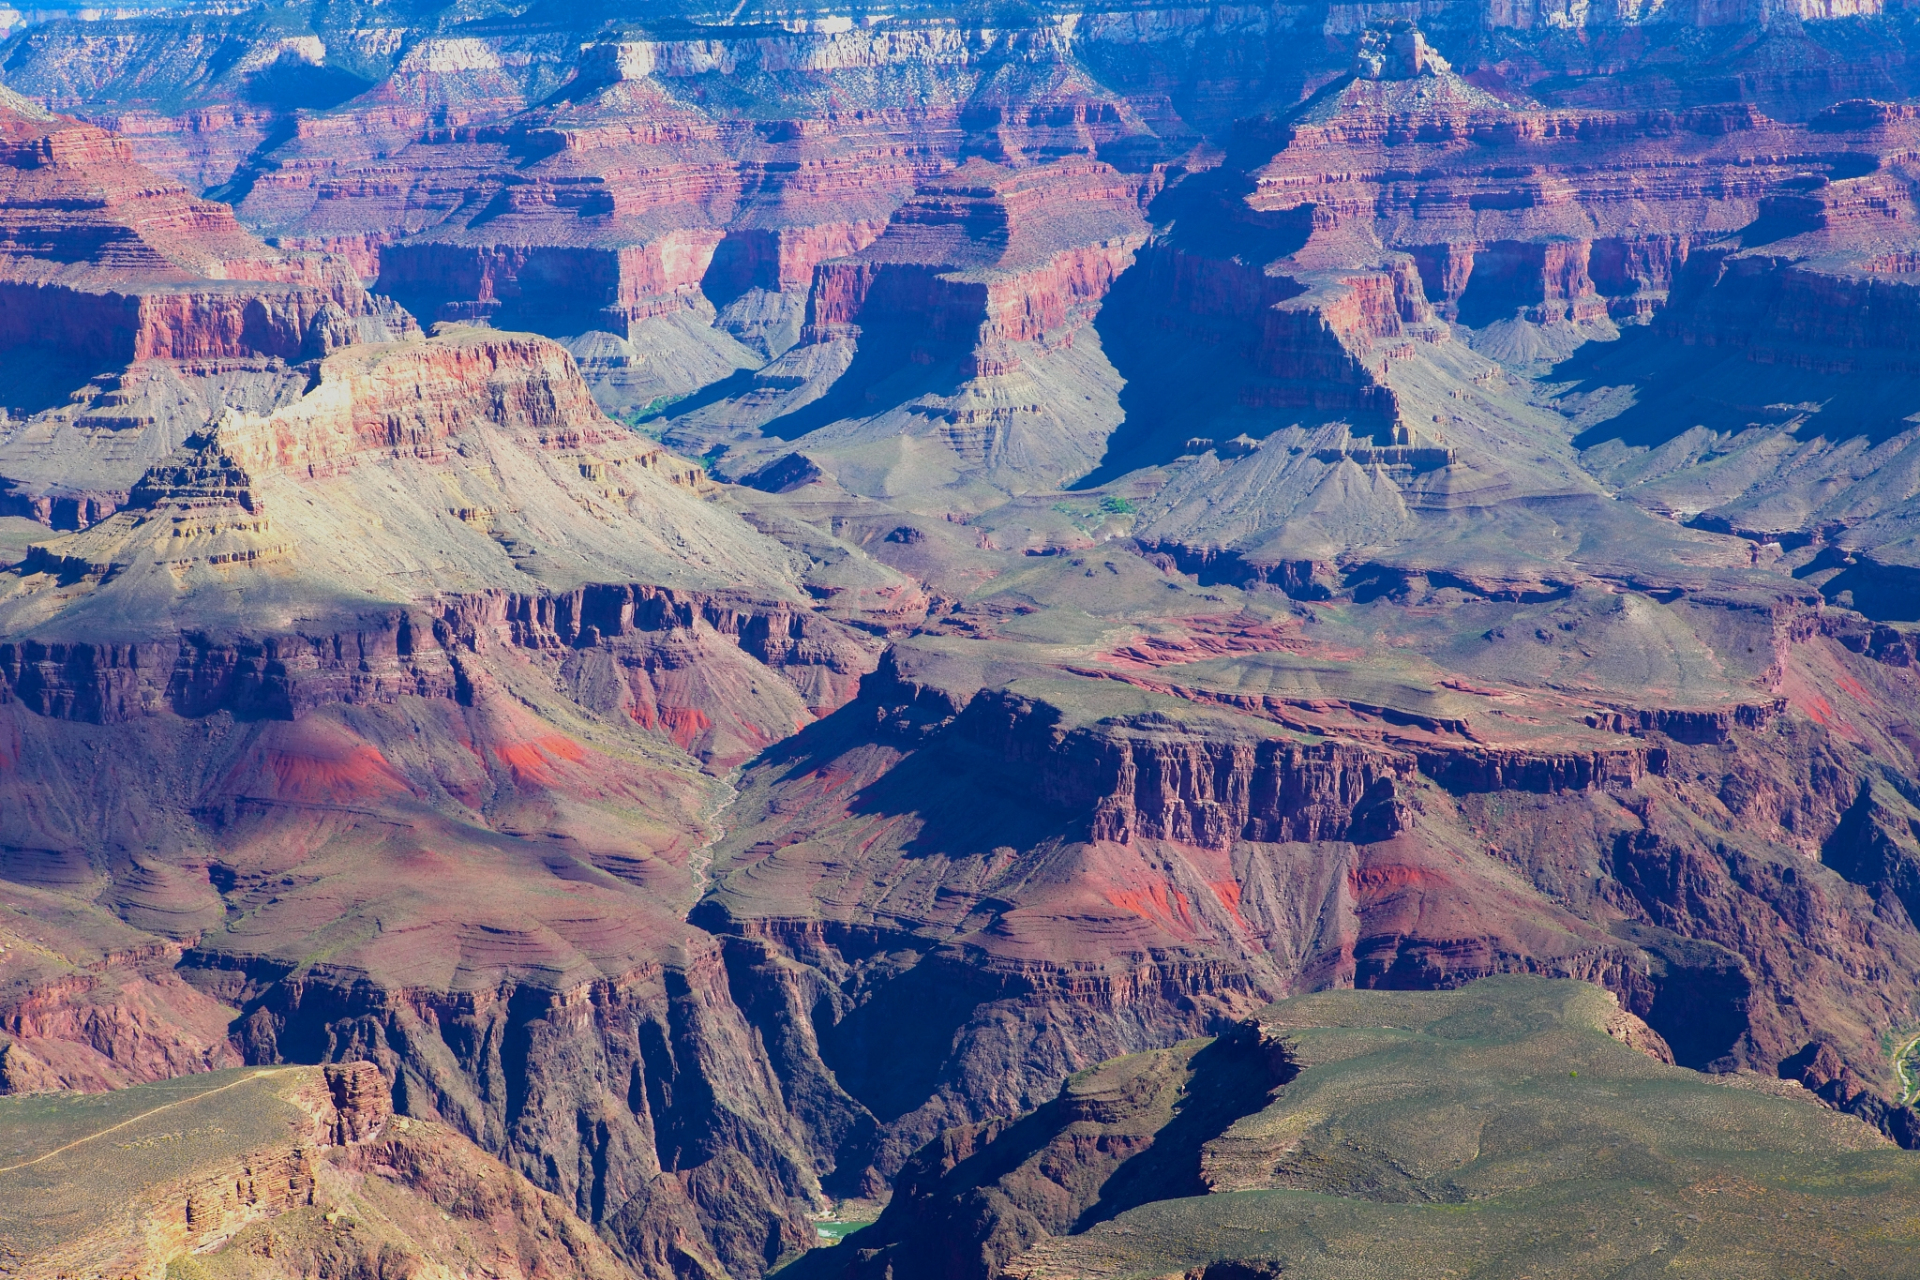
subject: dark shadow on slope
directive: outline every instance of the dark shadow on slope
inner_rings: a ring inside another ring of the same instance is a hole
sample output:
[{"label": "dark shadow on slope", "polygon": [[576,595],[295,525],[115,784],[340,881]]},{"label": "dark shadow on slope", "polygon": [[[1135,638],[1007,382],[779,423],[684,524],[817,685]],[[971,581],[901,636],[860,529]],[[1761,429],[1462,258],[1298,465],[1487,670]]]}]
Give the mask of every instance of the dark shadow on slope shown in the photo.
[{"label": "dark shadow on slope", "polygon": [[14,348],[0,354],[0,408],[12,416],[28,416],[67,403],[73,393],[102,371],[102,364],[126,362],[97,359],[52,345],[34,345]]},{"label": "dark shadow on slope", "polygon": [[1892,375],[1868,378],[1754,361],[1738,350],[1701,361],[1702,349],[1676,345],[1669,336],[1642,329],[1606,350],[1578,353],[1551,372],[1548,381],[1573,381],[1576,394],[1626,386],[1634,391],[1634,403],[1625,410],[1580,432],[1571,443],[1582,451],[1614,440],[1633,448],[1656,449],[1699,427],[1726,437],[1752,430],[1784,430],[1798,441],[1863,439],[1872,447],[1915,427],[1909,417],[1920,410],[1920,379]]},{"label": "dark shadow on slope", "polygon": [[1907,565],[1881,563],[1870,556],[1862,556],[1858,561],[1822,584],[1820,590],[1827,601],[1849,607],[1877,622],[1920,622],[1920,570]]},{"label": "dark shadow on slope", "polygon": [[[946,705],[915,708],[882,673],[869,677],[856,701],[761,754],[747,770],[780,783],[800,783],[862,748],[910,746],[918,735],[905,728],[905,743],[875,729],[877,717],[897,726],[921,718],[934,735],[846,803],[855,824],[841,832],[832,818],[812,833],[813,846],[863,839],[884,828],[864,819],[903,817],[917,826],[903,842],[875,850],[874,857],[918,859],[937,855],[982,866],[996,848],[1034,849],[1058,838],[1068,818],[1016,793],[1001,776],[1007,763],[940,724],[952,711]],[[823,998],[811,1013],[820,1055],[840,1086],[885,1125],[921,1107],[951,1078],[963,1031],[987,1004],[1024,994],[1024,978],[990,971],[959,951],[890,927],[838,930],[832,943],[848,961],[870,965],[866,997],[851,1007]],[[722,864],[712,894],[689,915],[690,922],[717,933],[739,932],[727,905],[728,869]],[[824,854],[837,864],[857,864],[866,851],[849,847]]]},{"label": "dark shadow on slope", "polygon": [[981,1149],[941,1177],[927,1166],[937,1162],[945,1136],[923,1147],[896,1180],[892,1201],[880,1219],[846,1238],[838,1247],[813,1249],[779,1272],[783,1280],[970,1280],[986,1269],[977,1246],[980,1236],[994,1232],[997,1205],[980,1203],[992,1196],[997,1182],[1043,1150],[1061,1128],[1059,1105],[1050,1102],[993,1135]]},{"label": "dark shadow on slope", "polygon": [[1076,1234],[1148,1202],[1180,1197],[1206,1195],[1211,1191],[1201,1174],[1202,1147],[1225,1132],[1236,1121],[1263,1108],[1274,1090],[1299,1072],[1290,1061],[1276,1067],[1258,1042],[1258,1033],[1249,1028],[1236,1028],[1196,1054],[1191,1063],[1192,1077],[1171,1121],[1156,1133],[1151,1147],[1123,1163],[1102,1186],[1099,1200],[1085,1210],[1072,1226]]},{"label": "dark shadow on slope", "polygon": [[[1589,395],[1623,387],[1631,388],[1635,403],[1621,412],[1582,431],[1571,442],[1582,451],[1613,440],[1635,448],[1655,449],[1699,425],[1718,433],[1743,430],[1754,406],[1724,402],[1710,394],[1715,385],[1740,385],[1725,373],[1729,364],[1737,371],[1746,364],[1739,353],[1704,352],[1693,348],[1678,349],[1671,339],[1647,327],[1628,331],[1614,344],[1588,344],[1551,370],[1544,381],[1570,384],[1567,395]],[[1754,387],[1750,376],[1745,384],[1749,392]]]},{"label": "dark shadow on slope", "polygon": [[659,416],[668,422],[724,401],[747,394],[754,389],[754,376],[757,370],[750,368],[743,368],[704,387],[681,399],[675,401]]},{"label": "dark shadow on slope", "polygon": [[1869,892],[1881,903],[1881,911],[1892,916],[1896,903],[1911,922],[1920,921],[1920,812],[1891,780],[1869,778],[1863,781],[1856,799],[1822,847],[1821,862]]},{"label": "dark shadow on slope", "polygon": [[1021,1251],[1051,1234],[1077,1234],[1141,1204],[1208,1193],[1201,1176],[1202,1148],[1239,1119],[1260,1110],[1297,1071],[1277,1046],[1262,1044],[1257,1029],[1241,1025],[1181,1062],[1182,1050],[1131,1062],[1139,1074],[1128,1076],[1128,1065],[1110,1063],[1100,1071],[1121,1076],[1115,1089],[1096,1084],[1092,1098],[1066,1090],[1021,1118],[956,1127],[919,1150],[896,1177],[893,1199],[881,1218],[837,1248],[814,1251],[783,1274],[816,1280],[987,1280]]},{"label": "dark shadow on slope", "polygon": [[[1094,489],[1140,467],[1166,464],[1182,455],[1190,438],[1234,435],[1250,428],[1240,404],[1242,389],[1255,378],[1253,359],[1263,336],[1259,311],[1234,309],[1194,282],[1194,260],[1264,264],[1291,255],[1303,246],[1311,229],[1311,215],[1256,216],[1242,204],[1250,180],[1236,171],[1215,170],[1191,176],[1160,194],[1149,215],[1167,231],[1139,252],[1133,265],[1116,280],[1093,323],[1104,353],[1125,381],[1119,396],[1122,418],[1099,465],[1071,488]],[[1303,287],[1276,283],[1270,288],[1275,298],[1304,291]]]},{"label": "dark shadow on slope", "polygon": [[[1694,345],[1676,340],[1670,321],[1627,330],[1617,342],[1588,344],[1550,371],[1545,381],[1572,384],[1568,394],[1579,395],[1623,387],[1632,389],[1634,402],[1621,412],[1581,431],[1571,443],[1582,451],[1614,440],[1633,448],[1656,449],[1698,426],[1724,436],[1754,429],[1787,429],[1796,441],[1863,439],[1872,447],[1915,427],[1910,415],[1920,410],[1920,378],[1896,373],[1862,374],[1859,353],[1837,350],[1825,355],[1816,343],[1799,344],[1790,360],[1770,358],[1771,347]],[[1765,296],[1716,299],[1708,324],[1721,328],[1743,309],[1756,312],[1770,302]],[[1766,333],[1765,341],[1776,346],[1784,340]]]},{"label": "dark shadow on slope", "polygon": [[1189,438],[1209,435],[1234,409],[1257,332],[1228,318],[1198,317],[1171,309],[1164,284],[1148,263],[1139,261],[1116,281],[1093,324],[1105,354],[1124,380],[1119,396],[1122,419],[1108,439],[1107,450],[1098,466],[1070,487],[1085,490],[1105,485],[1138,468],[1169,463],[1184,454]]},{"label": "dark shadow on slope", "polygon": [[261,177],[278,169],[278,162],[272,159],[273,153],[297,136],[298,118],[290,112],[276,118],[259,144],[238,167],[228,180],[202,193],[205,198],[218,201],[237,207],[246,200]]},{"label": "dark shadow on slope", "polygon": [[[1029,994],[1025,983],[990,970],[953,950],[923,955],[903,971],[895,970],[878,984],[871,997],[835,1022],[825,999],[816,1007],[814,1021],[820,1056],[842,1088],[886,1125],[922,1107],[954,1074],[953,1063],[965,1029],[987,1004]],[[901,963],[898,956],[890,957],[886,969]]]},{"label": "dark shadow on slope", "polygon": [[[1655,926],[1623,921],[1612,928],[1615,935],[1638,947],[1652,960],[1652,998],[1648,1008],[1634,1010],[1667,1041],[1679,1065],[1702,1071],[1725,1070],[1735,1065],[1730,1056],[1750,1027],[1748,1012],[1753,982],[1740,956],[1716,944],[1695,940]],[[1646,862],[1637,867],[1618,866],[1634,878],[1628,885],[1639,897],[1644,888]],[[1658,859],[1664,852],[1657,841],[1647,848]]]},{"label": "dark shadow on slope", "polygon": [[903,855],[914,858],[941,856],[955,859],[988,855],[996,848],[1031,849],[1048,840],[1065,836],[1078,839],[1072,813],[1050,808],[1017,791],[1006,777],[1007,762],[949,732],[934,744],[907,757],[856,796],[849,809],[856,814],[878,816],[912,815],[920,824],[916,834],[899,848]]},{"label": "dark shadow on slope", "polygon": [[372,88],[374,82],[338,67],[312,64],[298,59],[284,57],[247,78],[242,97],[250,104],[288,111],[301,109],[323,111],[339,106]]},{"label": "dark shadow on slope", "polygon": [[931,346],[912,333],[902,333],[896,324],[870,325],[859,338],[855,355],[848,367],[822,396],[761,426],[765,436],[790,442],[837,422],[870,418],[925,392],[948,396],[958,391],[960,362],[969,354],[955,345]]}]

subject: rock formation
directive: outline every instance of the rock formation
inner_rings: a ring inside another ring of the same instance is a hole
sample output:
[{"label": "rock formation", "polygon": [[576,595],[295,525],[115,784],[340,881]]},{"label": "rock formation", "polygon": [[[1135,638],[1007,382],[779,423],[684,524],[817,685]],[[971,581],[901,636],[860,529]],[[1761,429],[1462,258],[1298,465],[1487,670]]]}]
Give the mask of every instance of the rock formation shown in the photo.
[{"label": "rock formation", "polygon": [[44,407],[35,400],[57,389],[35,365],[51,362],[63,373],[84,376],[139,360],[213,360],[259,356],[292,359],[405,327],[397,310],[370,298],[343,264],[287,256],[269,249],[241,228],[228,207],[200,199],[136,164],[127,142],[112,133],[17,105],[0,111],[0,358],[7,361],[13,413]]},{"label": "rock formation", "polygon": [[[1269,1097],[1222,1072],[1192,1071],[1169,1119],[1144,1107],[1112,1129],[1155,1128],[1149,1147],[1112,1169],[1085,1122],[1067,1127],[1041,1112],[1019,1122],[1052,1138],[1047,1160],[992,1187],[1035,1222],[1077,1179],[1107,1176],[1094,1209],[1058,1232],[1031,1231],[1011,1257],[993,1236],[974,1263],[979,1218],[943,1236],[938,1247],[887,1251],[893,1208],[873,1227],[803,1265],[859,1275],[861,1262],[895,1263],[895,1274],[1036,1277],[1132,1274],[1267,1275],[1338,1267],[1361,1276],[1392,1276],[1410,1265],[1475,1266],[1492,1259],[1593,1277],[1636,1257],[1660,1266],[1675,1256],[1719,1267],[1738,1252],[1755,1275],[1789,1275],[1817,1254],[1872,1271],[1897,1266],[1899,1245],[1852,1201],[1827,1201],[1820,1168],[1860,1169],[1895,1202],[1912,1194],[1910,1159],[1858,1121],[1823,1111],[1800,1085],[1756,1076],[1699,1077],[1607,1035],[1620,1012],[1590,986],[1494,978],[1451,993],[1321,993],[1264,1009],[1239,1035],[1280,1043],[1290,1070]],[[1146,1100],[1154,1083],[1182,1067],[1179,1050],[1115,1061],[1071,1081],[1054,1108],[1064,1112],[1088,1084]],[[1697,1186],[1764,1167],[1771,1179],[1764,1213]],[[954,1182],[993,1173],[1020,1157],[1010,1128],[947,1175]],[[1675,1134],[1701,1132],[1688,1117],[1694,1106],[1739,1121],[1741,1139],[1677,1144]],[[1551,1126],[1532,1141],[1524,1173],[1504,1138],[1529,1120]],[[1590,1178],[1598,1162],[1612,1166],[1607,1190],[1546,1191],[1563,1178]],[[1520,1206],[1559,1203],[1567,1216],[1536,1215]],[[1415,1082],[1416,1057],[1443,1068]],[[1190,1056],[1194,1068],[1228,1040]],[[937,1204],[964,1202],[950,1190]],[[1148,1182],[1150,1163],[1166,1171]]]},{"label": "rock formation", "polygon": [[[380,1272],[484,1263],[503,1275],[613,1277],[625,1274],[610,1250],[561,1205],[441,1126],[393,1118],[378,1069],[365,1062],[335,1066],[232,1071],[171,1085],[134,1087],[116,1095],[105,1119],[90,1100],[12,1100],[0,1113],[16,1162],[0,1174],[10,1191],[0,1215],[10,1245],[3,1265],[10,1274],[98,1278],[160,1274],[205,1275],[208,1267],[242,1266],[252,1276],[301,1276],[322,1268]],[[79,1191],[49,1204],[47,1191],[55,1186]],[[57,1149],[44,1139],[49,1132],[72,1140]]]},{"label": "rock formation", "polygon": [[[229,1069],[366,1062],[328,1105],[396,1111],[380,1131],[342,1112],[316,1171],[379,1209],[349,1231],[302,1206],[238,1229],[218,1265],[267,1276],[355,1266],[456,1268],[500,1248],[527,1274],[757,1277],[807,1251],[835,1201],[893,1199],[877,1242],[798,1265],[988,1276],[1033,1244],[1032,1274],[1103,1274],[1112,1233],[1151,1207],[1143,1183],[1271,1186],[1218,1143],[1297,1062],[1245,1021],[1274,1001],[1332,990],[1448,988],[1516,972],[1604,987],[1580,1029],[1730,1080],[1787,1077],[1860,1143],[1918,1141],[1898,1064],[1920,977],[1912,365],[1914,79],[1904,18],[1835,4],[1695,9],[1440,3],[1413,22],[1334,7],[864,13],[531,6],[510,14],[338,4],[32,22],[0,51],[0,1091],[128,1095]],[[1236,1280],[1249,1256],[1171,1259],[1168,1273]],[[1218,1108],[1179,1100],[1219,1076]]]}]

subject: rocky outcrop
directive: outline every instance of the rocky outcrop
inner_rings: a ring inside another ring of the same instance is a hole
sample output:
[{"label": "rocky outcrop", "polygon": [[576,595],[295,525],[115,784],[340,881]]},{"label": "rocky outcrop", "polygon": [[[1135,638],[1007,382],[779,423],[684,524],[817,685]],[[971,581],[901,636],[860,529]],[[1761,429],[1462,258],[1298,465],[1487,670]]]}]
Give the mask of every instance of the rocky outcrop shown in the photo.
[{"label": "rocky outcrop", "polygon": [[955,720],[954,733],[1005,759],[1023,788],[1044,802],[1072,812],[1091,813],[1088,838],[1120,842],[1159,839],[1218,847],[1237,841],[1377,840],[1389,837],[1404,826],[1396,791],[1413,773],[1413,757],[1345,743],[1300,744],[1286,741],[1213,740],[1171,720],[1143,717],[1097,729],[1056,730],[1057,709],[983,692]]},{"label": "rocky outcrop", "polygon": [[1862,887],[1879,899],[1883,913],[1903,912],[1908,921],[1920,922],[1920,809],[1894,779],[1870,777],[1862,781],[1858,795],[1825,842],[1820,855],[1823,862],[1851,882]]},{"label": "rocky outcrop", "polygon": [[[47,1224],[45,1212],[1,1214],[29,1248],[28,1272],[93,1277],[156,1273],[173,1258],[217,1247],[252,1223],[269,1220],[314,1203],[317,1165],[339,1134],[352,1128],[333,1103],[334,1085],[358,1074],[351,1068],[294,1068],[227,1076],[221,1083],[175,1089],[170,1099],[138,1088],[119,1101],[119,1123],[80,1120],[80,1137],[67,1150],[42,1151],[35,1160],[0,1171],[0,1178],[18,1177],[34,1164],[57,1161],[111,1177],[120,1202],[92,1206],[100,1216],[90,1221]],[[186,1160],[154,1158],[147,1152],[181,1138],[150,1119],[165,1110],[199,1120],[196,1136],[220,1135]],[[88,1149],[110,1129],[126,1134],[122,1167],[106,1172],[105,1161]],[[217,1125],[228,1105],[235,1109],[226,1126]],[[368,1139],[381,1131],[377,1120],[364,1131]]]},{"label": "rocky outcrop", "polygon": [[[204,1081],[133,1089],[108,1104],[111,1119],[74,1115],[62,1136],[77,1138],[67,1150],[42,1151],[31,1164],[0,1171],[9,1198],[0,1215],[10,1243],[8,1270],[92,1280],[201,1271],[240,1259],[252,1275],[291,1278],[319,1274],[386,1276],[465,1266],[482,1257],[497,1276],[609,1280],[630,1274],[606,1244],[554,1197],[543,1193],[440,1124],[392,1117],[385,1109],[385,1084],[371,1062],[228,1073]],[[43,1185],[29,1169],[35,1166],[90,1178],[66,1213],[40,1208]]]},{"label": "rocky outcrop", "polygon": [[383,248],[376,287],[428,319],[491,322],[501,327],[565,335],[599,328],[624,335],[634,323],[690,307],[723,236],[719,229],[674,230],[644,244],[617,248],[574,246],[469,245],[426,241]]},{"label": "rocky outcrop", "polygon": [[[23,938],[9,929],[9,954],[0,959],[0,1094],[12,1095],[58,1091],[94,1092],[239,1065],[242,1060],[227,1036],[231,1011],[184,982],[176,971],[183,950],[179,944],[156,942],[99,957],[75,957],[56,967],[41,968],[48,958],[43,941],[22,953]],[[17,882],[42,877],[26,866],[12,866],[9,878]]]},{"label": "rocky outcrop", "polygon": [[1631,787],[1644,776],[1664,772],[1669,757],[1662,748],[1556,753],[1543,753],[1520,750],[1489,750],[1471,746],[1418,752],[1420,770],[1450,791],[1463,792],[1525,791],[1539,793]]},{"label": "rocky outcrop", "polygon": [[1592,727],[1633,734],[1657,733],[1678,742],[1691,744],[1728,742],[1736,728],[1758,729],[1766,727],[1787,710],[1784,699],[1767,703],[1742,703],[1720,708],[1647,708],[1600,712],[1588,716],[1585,721]]},{"label": "rocky outcrop", "polygon": [[240,1042],[251,1061],[371,1058],[391,1080],[396,1105],[410,1117],[442,1120],[559,1196],[582,1219],[599,1227],[644,1275],[758,1274],[808,1242],[806,1216],[818,1194],[813,1160],[733,999],[718,947],[706,939],[681,960],[573,987],[556,988],[510,981],[496,989],[452,992],[374,986],[347,974],[282,975],[271,968],[233,969],[219,956],[206,956],[194,980],[244,1006]]},{"label": "rocky outcrop", "polygon": [[879,1220],[859,1233],[846,1248],[818,1251],[797,1264],[800,1277],[891,1275],[906,1280],[994,1280],[1013,1258],[1044,1238],[1078,1232],[1153,1198],[1203,1193],[1202,1150],[1237,1118],[1260,1107],[1296,1070],[1283,1042],[1243,1023],[1211,1041],[1190,1041],[1175,1048],[1123,1057],[1068,1077],[1056,1097],[1027,1115],[950,1128],[913,1157],[895,1179],[893,1195]]},{"label": "rocky outcrop", "polygon": [[1165,540],[1142,541],[1140,545],[1147,557],[1171,571],[1194,575],[1201,586],[1224,584],[1243,587],[1273,586],[1294,599],[1328,599],[1332,592],[1326,581],[1332,567],[1312,560],[1280,559],[1265,563],[1242,552],[1211,547],[1192,547],[1180,542]]},{"label": "rocky outcrop", "polygon": [[[443,459],[451,441],[479,419],[539,448],[576,450],[602,442],[617,428],[600,413],[570,356],[556,344],[536,338],[475,334],[430,343],[361,347],[335,355],[321,364],[317,387],[293,407],[267,418],[235,418],[219,425],[217,444],[224,455],[249,472],[290,471],[310,477],[327,477],[368,454]],[[650,451],[649,459],[663,460],[661,451]],[[675,477],[691,483],[691,474]]]},{"label": "rocky outcrop", "polygon": [[110,725],[163,710],[189,715],[226,711],[248,716],[266,715],[284,719],[327,703],[376,701],[402,695],[456,697],[459,676],[444,653],[431,648],[415,653],[414,644],[432,634],[415,632],[413,620],[404,614],[376,620],[366,631],[317,637],[274,637],[220,641],[200,636],[136,646],[20,641],[0,645],[0,663],[7,695],[38,715]]},{"label": "rocky outcrop", "polygon": [[716,248],[700,287],[711,296],[729,299],[754,288],[779,293],[803,291],[812,285],[815,268],[825,261],[851,256],[867,248],[885,229],[885,223],[864,221],[770,228],[748,227],[730,229]]},{"label": "rocky outcrop", "polygon": [[[851,697],[872,659],[866,646],[834,624],[790,605],[681,593],[655,586],[590,586],[559,596],[499,592],[448,599],[422,611],[399,610],[365,618],[360,629],[325,634],[218,637],[196,633],[136,646],[24,640],[0,643],[0,701],[17,701],[37,715],[109,725],[163,712],[192,717],[219,713],[290,720],[327,705],[383,705],[405,696],[471,702],[474,656],[496,645],[550,655],[564,666],[598,651],[631,673],[629,715],[692,748],[722,711],[718,704],[677,706],[694,689],[667,689],[655,674],[693,658],[669,656],[684,642],[727,646],[789,681],[815,715],[824,715]],[[765,724],[762,733],[779,734],[791,726]]]},{"label": "rocky outcrop", "polygon": [[[1606,994],[1584,984],[1497,977],[1450,992],[1324,992],[1294,997],[1261,1012],[1261,1024],[1290,1039],[1299,1071],[1258,1108],[1201,1148],[1212,1195],[1181,1187],[1111,1222],[1040,1240],[1004,1267],[1017,1280],[1144,1274],[1236,1280],[1342,1266],[1357,1275],[1387,1277],[1438,1263],[1443,1271],[1470,1268],[1492,1251],[1542,1270],[1551,1257],[1613,1249],[1656,1261],[1684,1251],[1710,1269],[1724,1246],[1698,1247],[1692,1232],[1740,1231],[1754,1240],[1753,1216],[1693,1190],[1764,1152],[1772,1175],[1768,1251],[1783,1257],[1807,1248],[1807,1212],[1819,1205],[1837,1164],[1899,1160],[1879,1135],[1851,1118],[1822,1112],[1801,1088],[1749,1073],[1719,1081],[1649,1060],[1605,1033],[1615,1010]],[[1663,1158],[1638,1180],[1631,1202],[1592,1196],[1576,1171],[1630,1131],[1646,1134],[1646,1116],[1674,1097],[1741,1119],[1737,1139],[1702,1142],[1701,1129],[1674,1115],[1668,1137],[1647,1138]],[[1459,1215],[1476,1213],[1465,1185],[1512,1187],[1560,1184],[1586,1214],[1580,1231],[1559,1237],[1534,1219],[1502,1229],[1489,1217],[1461,1236]],[[1861,1232],[1839,1231],[1819,1251],[1831,1255],[1858,1250],[1850,1264],[1868,1273],[1900,1269],[1898,1247]],[[1513,1171],[1493,1136],[1532,1131],[1528,1151],[1552,1150],[1561,1158]],[[1655,1206],[1690,1234],[1649,1241]],[[1366,1244],[1348,1257],[1343,1242],[1363,1234]],[[1206,1094],[1195,1090],[1185,1105],[1200,1106]],[[1444,1223],[1429,1211],[1448,1204]]]},{"label": "rocky outcrop", "polygon": [[976,161],[926,185],[894,214],[885,233],[854,257],[820,264],[809,296],[806,335],[815,342],[862,333],[873,343],[889,342],[904,328],[915,332],[906,357],[922,362],[959,356],[964,377],[1012,373],[1024,348],[1071,344],[1073,332],[1084,325],[1145,238],[1140,180],[1098,163],[1078,159],[1016,170]]},{"label": "rocky outcrop", "polygon": [[1754,364],[1806,365],[1811,360],[1835,372],[1911,372],[1913,343],[1907,326],[1920,303],[1920,289],[1893,275],[1850,276],[1797,267],[1761,254],[1733,255],[1721,253],[1694,255],[1683,283],[1688,306],[1675,312],[1662,329],[1680,341],[1707,348],[1737,347]]},{"label": "rocky outcrop", "polygon": [[286,255],[265,246],[241,228],[228,207],[193,198],[185,189],[138,166],[124,141],[101,129],[54,117],[40,119],[0,110],[0,351],[24,347],[45,350],[51,359],[117,365],[145,359],[201,360],[241,356],[270,356],[294,360],[406,324],[398,314],[371,301],[351,273],[335,263]]},{"label": "rocky outcrop", "polygon": [[1859,1078],[1829,1041],[1815,1040],[1779,1064],[1779,1077],[1797,1082],[1836,1110],[1859,1118],[1908,1150],[1920,1149],[1920,1114],[1913,1107],[1891,1102]]},{"label": "rocky outcrop", "polygon": [[[1256,173],[1252,207],[1275,212],[1310,210],[1319,224],[1374,226],[1388,246],[1411,252],[1432,302],[1443,317],[1477,326],[1516,318],[1542,325],[1644,320],[1669,304],[1701,243],[1751,225],[1775,236],[1831,227],[1885,227],[1900,216],[1906,197],[1879,175],[1858,175],[1859,155],[1841,152],[1833,135],[1815,138],[1742,105],[1631,111],[1514,107],[1437,66],[1403,76],[1363,77],[1302,107],[1279,126],[1280,152]],[[1787,157],[1797,146],[1810,153],[1815,173]]]}]

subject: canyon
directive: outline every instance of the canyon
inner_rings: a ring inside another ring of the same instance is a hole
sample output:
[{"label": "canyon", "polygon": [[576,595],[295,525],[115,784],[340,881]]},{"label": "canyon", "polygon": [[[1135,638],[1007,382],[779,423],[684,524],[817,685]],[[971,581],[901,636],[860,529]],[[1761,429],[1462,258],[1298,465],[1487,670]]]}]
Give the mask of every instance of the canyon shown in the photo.
[{"label": "canyon", "polygon": [[[521,1274],[755,1279],[776,1269],[900,1277],[1134,1274],[1137,1220],[1167,1236],[1163,1273],[1238,1280],[1295,1247],[1277,1225],[1260,1252],[1201,1257],[1217,1198],[1301,1193],[1361,1204],[1469,1196],[1463,1184],[1276,1172],[1306,1044],[1380,992],[1511,1003],[1543,1039],[1697,1100],[1773,1092],[1763,1123],[1891,1168],[1920,1143],[1902,1062],[1920,1021],[1919,39],[1912,16],[1880,5],[1556,6],[1445,4],[846,11],[617,5],[191,5],[34,20],[0,42],[0,1107],[135,1106],[201,1084],[259,1080],[204,1106],[294,1107],[308,1201],[233,1209],[215,1234],[141,1227],[149,1257],[46,1228],[74,1275],[400,1275],[500,1256]],[[379,1112],[361,1125],[316,1100],[329,1080]],[[230,1156],[251,1168],[296,1159],[267,1140]],[[1389,1025],[1440,1042],[1426,1003]],[[819,1223],[877,1221],[833,1248]]]}]

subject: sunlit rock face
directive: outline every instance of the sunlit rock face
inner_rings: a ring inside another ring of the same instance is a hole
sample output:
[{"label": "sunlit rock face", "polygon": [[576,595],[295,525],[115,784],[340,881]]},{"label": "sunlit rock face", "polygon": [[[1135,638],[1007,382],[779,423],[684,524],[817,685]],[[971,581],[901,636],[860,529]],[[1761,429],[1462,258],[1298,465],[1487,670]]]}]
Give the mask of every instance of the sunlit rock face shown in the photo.
[{"label": "sunlit rock face", "polygon": [[[1296,1068],[1254,1014],[1326,989],[1441,990],[1508,973],[1596,986],[1575,1022],[1685,1070],[1786,1074],[1863,1144],[1920,1137],[1893,1063],[1920,974],[1916,698],[1920,613],[1914,72],[1905,22],[1868,6],[1429,4],[1389,17],[1354,5],[953,12],[306,7],[35,22],[0,47],[0,1091],[125,1090],[243,1066],[338,1063],[428,1136],[337,1141],[339,1177],[398,1178],[385,1223],[439,1222],[434,1171],[501,1188],[481,1239],[553,1274],[758,1277],[814,1245],[816,1215],[900,1206],[869,1267],[1044,1275],[1076,1267],[1114,1161],[1150,1155],[1186,1082],[1213,1082],[1223,1134]],[[1212,1149],[1220,1186],[1270,1187],[1257,1142]],[[1059,1195],[1031,1181],[1033,1151],[1059,1155]]]}]

